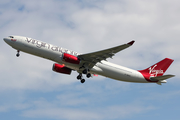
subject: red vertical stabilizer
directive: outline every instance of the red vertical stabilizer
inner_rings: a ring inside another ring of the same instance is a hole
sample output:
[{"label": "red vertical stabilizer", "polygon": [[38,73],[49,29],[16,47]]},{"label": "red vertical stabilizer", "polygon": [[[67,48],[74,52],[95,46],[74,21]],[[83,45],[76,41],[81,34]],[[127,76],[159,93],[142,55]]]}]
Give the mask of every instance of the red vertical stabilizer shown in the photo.
[{"label": "red vertical stabilizer", "polygon": [[[138,70],[144,77],[146,80],[151,81],[150,78],[151,77],[155,77],[162,76],[174,60],[173,60],[169,58],[166,58],[161,61],[157,63],[146,69],[142,70]],[[154,80],[153,82],[155,82]]]}]

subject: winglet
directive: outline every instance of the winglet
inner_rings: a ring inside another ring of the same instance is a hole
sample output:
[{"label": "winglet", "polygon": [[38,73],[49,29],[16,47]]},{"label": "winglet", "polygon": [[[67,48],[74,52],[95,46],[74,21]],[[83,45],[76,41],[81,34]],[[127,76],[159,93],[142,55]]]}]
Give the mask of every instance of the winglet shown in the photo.
[{"label": "winglet", "polygon": [[136,42],[134,40],[128,43],[126,44],[133,45],[134,42]]}]

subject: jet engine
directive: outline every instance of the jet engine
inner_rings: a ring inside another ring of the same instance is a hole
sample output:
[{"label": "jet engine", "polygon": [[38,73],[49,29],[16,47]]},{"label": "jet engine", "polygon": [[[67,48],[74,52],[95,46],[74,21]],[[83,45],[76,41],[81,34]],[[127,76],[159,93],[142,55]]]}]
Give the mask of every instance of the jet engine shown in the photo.
[{"label": "jet engine", "polygon": [[62,57],[62,60],[69,63],[75,64],[79,64],[80,62],[80,60],[75,56],[65,53],[64,53]]},{"label": "jet engine", "polygon": [[61,64],[54,63],[52,69],[54,71],[59,73],[68,74],[70,75],[72,70],[72,69],[69,68],[64,66],[65,65],[59,65]]}]

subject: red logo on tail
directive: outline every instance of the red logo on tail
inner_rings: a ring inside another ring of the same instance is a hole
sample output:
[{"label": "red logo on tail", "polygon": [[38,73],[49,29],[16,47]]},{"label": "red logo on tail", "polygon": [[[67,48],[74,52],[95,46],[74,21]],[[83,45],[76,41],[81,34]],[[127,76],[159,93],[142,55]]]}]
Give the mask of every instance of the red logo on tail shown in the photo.
[{"label": "red logo on tail", "polygon": [[155,70],[155,68],[157,65],[158,64],[154,65],[154,66],[149,68],[149,72],[150,76],[156,77],[158,74],[163,74],[164,73],[163,70],[159,69],[161,70]]}]

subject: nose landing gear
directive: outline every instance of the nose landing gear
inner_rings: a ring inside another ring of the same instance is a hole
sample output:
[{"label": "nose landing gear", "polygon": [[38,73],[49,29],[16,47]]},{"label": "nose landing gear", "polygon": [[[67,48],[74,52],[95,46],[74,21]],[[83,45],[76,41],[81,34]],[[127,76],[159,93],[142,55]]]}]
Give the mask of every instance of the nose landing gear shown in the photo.
[{"label": "nose landing gear", "polygon": [[20,52],[18,49],[16,56],[19,57],[20,56],[19,52]]}]

